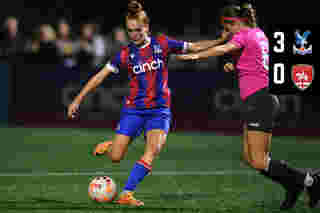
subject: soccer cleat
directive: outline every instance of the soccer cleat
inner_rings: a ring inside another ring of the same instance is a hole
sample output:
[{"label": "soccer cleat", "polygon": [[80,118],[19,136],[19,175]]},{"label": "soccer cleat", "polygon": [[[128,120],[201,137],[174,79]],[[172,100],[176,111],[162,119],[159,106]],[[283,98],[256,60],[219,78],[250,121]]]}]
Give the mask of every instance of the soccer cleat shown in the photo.
[{"label": "soccer cleat", "polygon": [[310,175],[312,176],[314,181],[312,185],[313,186],[307,187],[307,192],[309,196],[309,207],[311,208],[315,208],[317,205],[320,199],[320,170],[317,171]]},{"label": "soccer cleat", "polygon": [[105,142],[97,144],[93,152],[93,155],[103,155],[103,154],[111,149],[112,141],[105,141]]},{"label": "soccer cleat", "polygon": [[304,191],[304,186],[302,185],[298,186],[294,186],[294,187],[290,189],[286,189],[286,196],[285,200],[281,203],[280,209],[283,210],[287,210],[293,208],[296,203],[298,199],[300,194]]},{"label": "soccer cleat", "polygon": [[133,196],[133,192],[127,191],[129,192],[126,192],[122,193],[117,201],[118,204],[134,206],[144,206],[144,203],[142,201],[138,200],[136,200]]}]

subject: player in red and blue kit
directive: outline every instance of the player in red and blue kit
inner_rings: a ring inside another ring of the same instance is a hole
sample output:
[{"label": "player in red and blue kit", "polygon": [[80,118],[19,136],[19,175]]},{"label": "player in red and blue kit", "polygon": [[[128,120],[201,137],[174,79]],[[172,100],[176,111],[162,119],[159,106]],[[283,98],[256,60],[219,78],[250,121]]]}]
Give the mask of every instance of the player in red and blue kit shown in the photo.
[{"label": "player in red and blue kit", "polygon": [[154,37],[149,35],[149,20],[140,3],[136,1],[130,1],[128,7],[128,13],[126,17],[126,27],[131,43],[125,47],[108,62],[101,71],[91,78],[69,107],[68,112],[68,116],[73,118],[78,109],[80,104],[88,92],[96,88],[111,73],[117,73],[125,68],[128,72],[130,81],[130,94],[125,98],[120,120],[117,127],[114,140],[98,144],[93,152],[96,155],[106,154],[113,162],[119,162],[124,156],[131,141],[132,141],[144,131],[146,141],[146,145],[144,154],[135,164],[131,172],[127,182],[117,202],[120,204],[139,206],[145,205],[142,201],[137,200],[132,196],[137,186],[152,169],[152,163],[154,159],[161,150],[165,142],[169,130],[171,117],[170,106],[170,90],[168,86],[168,60],[170,54],[179,54],[187,51],[196,52],[223,43],[227,37],[223,35],[220,39],[193,43],[174,40],[163,35]]}]

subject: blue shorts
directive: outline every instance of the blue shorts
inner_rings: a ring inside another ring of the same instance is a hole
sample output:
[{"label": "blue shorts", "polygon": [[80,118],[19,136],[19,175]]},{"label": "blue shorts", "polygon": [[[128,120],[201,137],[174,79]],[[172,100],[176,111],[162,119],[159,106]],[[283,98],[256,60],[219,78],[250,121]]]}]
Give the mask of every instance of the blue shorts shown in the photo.
[{"label": "blue shorts", "polygon": [[130,136],[132,141],[133,140],[144,132],[145,136],[149,130],[155,129],[159,129],[163,130],[167,133],[169,132],[171,119],[171,112],[169,108],[147,109],[132,109],[124,108],[121,113],[120,120],[116,129],[116,133],[128,136]]}]

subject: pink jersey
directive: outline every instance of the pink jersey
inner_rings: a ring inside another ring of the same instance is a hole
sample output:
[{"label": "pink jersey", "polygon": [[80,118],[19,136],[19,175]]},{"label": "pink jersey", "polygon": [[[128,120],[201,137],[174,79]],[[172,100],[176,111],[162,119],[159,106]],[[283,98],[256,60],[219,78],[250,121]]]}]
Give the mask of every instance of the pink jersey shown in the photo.
[{"label": "pink jersey", "polygon": [[238,58],[236,67],[238,71],[239,81],[240,95],[242,100],[246,99],[250,95],[263,88],[268,87],[269,83],[269,76],[268,72],[269,68],[269,44],[268,39],[262,30],[258,28],[245,28],[234,34],[230,42],[234,44],[242,50],[241,54]]}]

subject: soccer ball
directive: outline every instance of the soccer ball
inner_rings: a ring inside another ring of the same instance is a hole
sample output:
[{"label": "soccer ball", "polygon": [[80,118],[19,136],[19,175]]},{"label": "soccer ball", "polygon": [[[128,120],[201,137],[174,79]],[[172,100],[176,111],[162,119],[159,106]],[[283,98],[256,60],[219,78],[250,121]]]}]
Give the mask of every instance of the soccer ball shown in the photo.
[{"label": "soccer ball", "polygon": [[88,192],[90,198],[95,201],[100,202],[112,202],[115,198],[117,194],[116,184],[115,183],[110,177],[106,176],[99,176],[101,177],[96,177],[90,182]]}]

